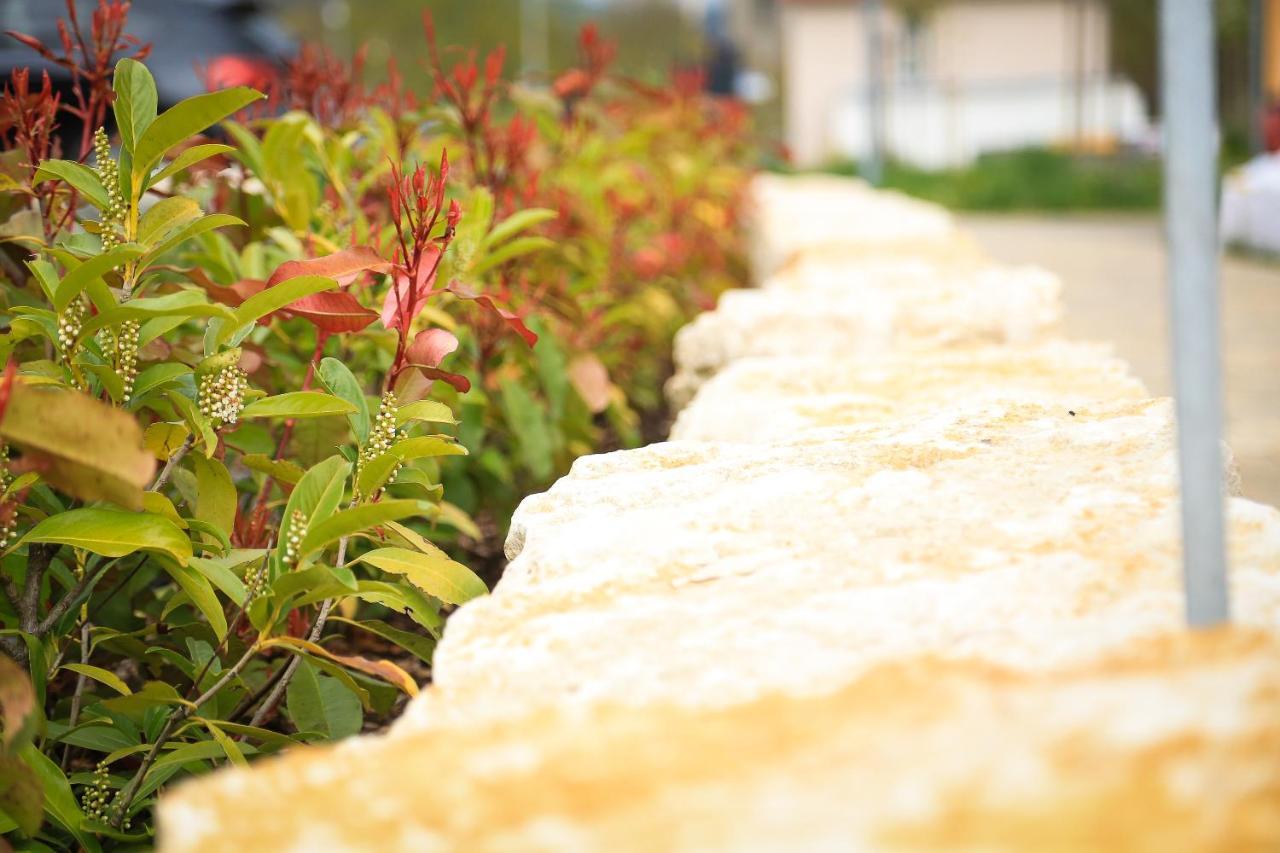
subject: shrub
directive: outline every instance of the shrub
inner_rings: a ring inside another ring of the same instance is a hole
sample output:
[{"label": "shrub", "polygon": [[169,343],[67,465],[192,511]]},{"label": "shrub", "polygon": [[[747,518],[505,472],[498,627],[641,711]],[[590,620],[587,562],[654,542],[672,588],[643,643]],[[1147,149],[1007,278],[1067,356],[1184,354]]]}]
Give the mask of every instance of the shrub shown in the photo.
[{"label": "shrub", "polygon": [[[449,609],[486,591],[470,563],[494,578],[496,545],[516,500],[557,477],[578,454],[640,440],[640,423],[657,419],[670,334],[742,274],[737,228],[749,146],[745,116],[737,106],[704,98],[696,75],[679,75],[664,89],[610,77],[611,45],[590,27],[581,34],[582,62],[544,92],[507,83],[501,50],[485,57],[436,45],[429,18],[426,29],[435,90],[428,98],[406,90],[393,66],[381,86],[365,85],[360,66],[308,48],[263,88],[214,90],[158,113],[155,83],[124,31],[126,3],[100,0],[82,56],[69,36],[64,56],[24,36],[31,47],[75,66],[82,87],[71,105],[18,71],[0,101],[0,249],[7,328],[0,336],[0,441],[0,648],[22,666],[0,659],[0,829],[57,846],[146,842],[153,799],[171,780],[308,741],[335,739],[384,722],[427,676],[434,644]],[[60,115],[90,123],[77,159],[58,159]],[[119,138],[104,132],[109,109]]]}]

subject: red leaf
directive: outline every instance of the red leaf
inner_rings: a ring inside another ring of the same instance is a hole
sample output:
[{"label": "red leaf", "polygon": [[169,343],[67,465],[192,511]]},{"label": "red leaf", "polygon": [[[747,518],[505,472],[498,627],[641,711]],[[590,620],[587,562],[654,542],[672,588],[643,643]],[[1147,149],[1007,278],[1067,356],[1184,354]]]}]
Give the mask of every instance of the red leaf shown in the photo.
[{"label": "red leaf", "polygon": [[418,370],[425,376],[430,379],[437,379],[448,383],[461,393],[465,393],[471,389],[471,382],[464,376],[441,370],[437,368],[418,367]]},{"label": "red leaf", "polygon": [[524,322],[518,315],[497,305],[491,297],[485,294],[476,294],[457,282],[453,282],[447,287],[442,289],[460,298],[475,302],[485,309],[498,316],[514,331],[522,337],[531,348],[537,343],[538,337]]},{"label": "red leaf", "polygon": [[392,266],[372,248],[364,246],[357,246],[336,253],[316,258],[290,261],[281,264],[270,277],[267,283],[268,288],[283,281],[304,275],[317,275],[335,279],[339,284],[344,286],[351,283],[361,273],[367,271],[387,272]]},{"label": "red leaf", "polygon": [[447,330],[439,328],[431,328],[418,333],[406,350],[406,356],[409,362],[416,366],[438,367],[446,356],[455,351],[459,345],[457,337]]},{"label": "red leaf", "polygon": [[439,369],[439,365],[447,356],[458,348],[460,342],[451,332],[440,328],[431,328],[418,333],[405,352],[407,363],[416,368],[428,379],[437,379],[447,382],[459,391],[464,393],[470,390],[470,382],[466,377]]},{"label": "red leaf", "polygon": [[431,274],[436,269],[437,259],[442,250],[439,246],[431,246],[424,252],[418,267],[419,280],[416,287],[416,298],[410,306],[410,280],[406,274],[397,273],[392,287],[385,297],[381,313],[381,320],[388,329],[407,328],[412,321],[422,310],[433,291],[434,278]]},{"label": "red leaf", "polygon": [[349,293],[342,291],[325,291],[304,297],[288,305],[285,311],[291,315],[304,318],[316,325],[321,331],[332,334],[360,331],[377,319],[377,313],[363,306]]},{"label": "red leaf", "polygon": [[215,282],[202,270],[197,268],[182,271],[189,279],[204,288],[213,300],[231,307],[237,307],[250,297],[266,288],[266,283],[256,279],[245,279],[228,286],[222,285]]},{"label": "red leaf", "polygon": [[9,400],[14,385],[17,369],[17,363],[10,358],[7,363],[4,370],[3,375],[0,379],[0,420],[3,420],[4,414],[7,409]]}]

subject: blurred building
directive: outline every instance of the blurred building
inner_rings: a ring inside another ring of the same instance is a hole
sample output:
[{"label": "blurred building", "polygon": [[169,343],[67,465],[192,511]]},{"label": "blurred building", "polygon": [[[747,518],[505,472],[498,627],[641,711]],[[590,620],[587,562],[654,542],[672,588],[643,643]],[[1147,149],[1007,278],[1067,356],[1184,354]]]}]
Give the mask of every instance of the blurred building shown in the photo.
[{"label": "blurred building", "polygon": [[[1037,145],[1072,144],[1093,148],[1149,138],[1148,109],[1137,86],[1114,75],[1110,66],[1110,22],[1104,0],[900,0],[886,3],[879,20],[882,37],[886,146],[891,156],[929,169],[963,165],[983,152]],[[786,140],[797,163],[808,166],[835,158],[858,158],[869,150],[867,32],[868,16],[859,0],[778,0]],[[768,7],[771,1],[740,0],[745,6]]]}]

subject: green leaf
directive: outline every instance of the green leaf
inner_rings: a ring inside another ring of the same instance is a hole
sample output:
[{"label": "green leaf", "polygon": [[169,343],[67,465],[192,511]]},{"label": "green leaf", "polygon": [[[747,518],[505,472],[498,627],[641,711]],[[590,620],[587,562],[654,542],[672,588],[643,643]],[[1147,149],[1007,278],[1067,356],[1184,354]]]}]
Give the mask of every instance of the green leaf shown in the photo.
[{"label": "green leaf", "polygon": [[84,198],[101,211],[106,209],[109,205],[107,193],[96,171],[82,164],[66,160],[45,160],[40,163],[33,177],[33,184],[38,185],[47,181],[61,180],[66,182],[78,191]]},{"label": "green leaf", "polygon": [[176,362],[162,362],[150,366],[141,371],[138,375],[134,385],[133,399],[137,400],[152,391],[191,373],[191,368],[186,365]]},{"label": "green leaf", "polygon": [[554,247],[555,243],[547,238],[539,237],[519,237],[497,248],[485,256],[469,270],[471,275],[478,277],[506,262],[530,253]]},{"label": "green leaf", "polygon": [[232,601],[238,605],[243,605],[247,597],[246,589],[243,580],[232,571],[232,567],[261,561],[261,556],[248,560],[235,560],[235,555],[227,557],[192,557],[188,564],[207,578]]},{"label": "green leaf", "polygon": [[132,692],[125,682],[112,672],[103,668],[83,663],[64,663],[60,668],[78,673],[108,686],[122,695],[131,695]]},{"label": "green leaf", "polygon": [[144,493],[144,508],[146,512],[166,518],[171,521],[181,529],[187,529],[188,523],[178,513],[171,500],[166,496],[158,492],[148,491]]},{"label": "green leaf", "polygon": [[286,705],[290,718],[300,732],[318,732],[331,741],[358,734],[364,722],[360,700],[338,680],[321,674],[311,662],[305,658],[301,660],[286,692]]},{"label": "green leaf", "polygon": [[178,228],[200,218],[202,214],[200,206],[194,200],[181,196],[173,196],[161,200],[149,208],[140,218],[138,224],[137,242],[149,249],[159,240]]},{"label": "green leaf", "polygon": [[451,409],[445,404],[431,400],[421,400],[399,407],[397,414],[397,426],[402,425],[411,421],[419,421],[454,424],[458,423]]},{"label": "green leaf", "polygon": [[185,395],[176,391],[170,391],[165,396],[181,416],[193,434],[199,435],[203,444],[206,457],[211,456],[217,445],[217,434],[212,425],[192,400]]},{"label": "green leaf", "polygon": [[382,621],[374,619],[354,620],[331,614],[329,621],[347,624],[381,637],[406,650],[424,662],[430,665],[436,643],[434,638],[396,628]]},{"label": "green leaf", "polygon": [[230,763],[240,766],[248,766],[248,762],[240,748],[221,728],[221,722],[216,722],[203,717],[194,716],[190,718],[195,722],[203,725],[222,749]]},{"label": "green leaf", "polygon": [[360,494],[367,497],[372,495],[385,484],[397,465],[414,459],[456,455],[467,455],[466,447],[439,436],[420,436],[398,441],[388,450],[361,467],[357,481]]},{"label": "green leaf", "polygon": [[195,510],[195,517],[212,525],[227,535],[231,533],[235,520],[237,508],[237,491],[230,474],[222,462],[216,459],[194,456],[192,462],[196,476],[198,489]]},{"label": "green leaf", "polygon": [[0,818],[7,815],[26,836],[34,836],[41,825],[44,808],[44,795],[40,781],[35,772],[17,756],[0,754]]},{"label": "green leaf", "polygon": [[54,299],[54,307],[60,313],[64,312],[73,300],[93,282],[109,272],[139,257],[144,248],[135,243],[124,243],[110,250],[87,260],[67,273],[58,286]]},{"label": "green leaf", "polygon": [[143,268],[149,267],[168,251],[193,238],[210,231],[223,227],[244,226],[244,221],[230,214],[215,213],[206,215],[170,232],[156,245],[150,248],[138,265]]},{"label": "green leaf", "polygon": [[82,340],[90,337],[100,329],[117,325],[124,320],[148,318],[160,316],[175,316],[187,318],[202,317],[214,317],[231,318],[234,312],[225,306],[209,302],[201,291],[185,290],[159,296],[132,299],[97,314],[84,322],[79,336]]},{"label": "green leaf", "polygon": [[341,398],[315,391],[297,391],[259,399],[245,406],[240,416],[245,419],[260,417],[308,418],[350,414],[356,411],[354,406]]},{"label": "green leaf", "polygon": [[39,779],[44,795],[44,811],[56,822],[73,835],[79,844],[90,853],[99,853],[101,847],[92,836],[80,829],[86,818],[78,805],[69,783],[59,767],[32,745],[26,745],[17,754],[35,773]]},{"label": "green leaf", "polygon": [[291,485],[297,484],[305,473],[301,467],[287,460],[275,460],[263,454],[247,454],[240,460],[245,467],[257,472],[266,474],[279,482]]},{"label": "green leaf", "polygon": [[225,637],[228,629],[224,611],[208,579],[186,563],[180,564],[162,558],[159,562],[187,595],[195,607],[203,614],[220,641]]},{"label": "green leaf", "polygon": [[482,243],[485,248],[497,245],[521,232],[537,225],[557,218],[559,214],[556,210],[544,208],[529,208],[516,212],[494,227]]},{"label": "green leaf", "polygon": [[525,468],[540,482],[548,482],[554,474],[554,462],[551,435],[545,412],[520,382],[506,381],[502,384],[500,400],[506,421],[515,439],[520,459]]},{"label": "green leaf", "polygon": [[239,327],[249,324],[306,296],[335,288],[338,284],[333,278],[309,275],[296,277],[279,283],[250,297],[236,309],[236,319],[220,330],[217,342],[221,344],[229,340]]},{"label": "green leaf", "polygon": [[415,500],[385,500],[375,503],[362,505],[339,512],[320,522],[311,524],[299,548],[299,554],[302,559],[338,540],[367,530],[384,523],[428,512],[431,506]]},{"label": "green leaf", "polygon": [[194,96],[179,103],[158,116],[138,139],[133,150],[132,176],[137,195],[148,185],[147,178],[152,170],[169,150],[186,139],[205,130],[212,125],[265,96],[243,86]]},{"label": "green leaf", "polygon": [[[318,524],[334,512],[341,500],[345,489],[345,482],[351,471],[351,465],[339,455],[334,455],[309,469],[292,491],[286,504],[283,518],[290,519],[295,511],[300,512],[308,521],[308,526]],[[284,541],[276,545],[277,554],[282,558],[285,546]]]},{"label": "green leaf", "polygon": [[347,366],[340,361],[331,357],[321,359],[318,372],[321,380],[329,392],[355,406],[355,411],[347,415],[357,442],[363,445],[369,436],[371,418],[367,401],[359,382]]},{"label": "green leaf", "polygon": [[123,58],[116,64],[113,80],[115,95],[113,108],[123,147],[131,153],[136,152],[138,141],[146,132],[157,116],[157,93],[155,81],[147,68],[141,63],[129,58]]},{"label": "green leaf", "polygon": [[218,143],[207,143],[193,146],[183,151],[170,163],[154,175],[151,180],[151,184],[154,185],[210,157],[236,151],[232,146]]},{"label": "green leaf", "polygon": [[180,529],[170,521],[160,516],[142,512],[126,512],[103,508],[82,508],[71,510],[46,518],[34,526],[22,540],[29,543],[55,543],[82,549],[108,557],[121,557],[142,549],[170,555],[184,566],[192,555],[190,542]]},{"label": "green leaf", "polygon": [[470,569],[442,555],[425,554],[401,548],[382,548],[364,554],[357,560],[387,572],[403,575],[413,585],[424,592],[450,604],[460,604],[487,593],[487,587]]}]

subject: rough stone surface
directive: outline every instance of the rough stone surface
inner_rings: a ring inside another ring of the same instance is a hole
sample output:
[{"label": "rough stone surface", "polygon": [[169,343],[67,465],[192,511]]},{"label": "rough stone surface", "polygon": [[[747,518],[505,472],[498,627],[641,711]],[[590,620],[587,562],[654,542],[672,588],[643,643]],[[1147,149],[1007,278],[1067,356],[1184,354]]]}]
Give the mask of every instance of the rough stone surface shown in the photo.
[{"label": "rough stone surface", "polygon": [[938,250],[946,253],[959,246],[973,247],[971,242],[957,231],[953,217],[941,208],[898,193],[877,191],[859,179],[824,176],[782,177],[763,175],[754,182],[752,195],[753,225],[753,267],[758,278],[763,278],[805,253],[833,250],[847,254],[868,251],[917,256]]},{"label": "rough stone surface", "polygon": [[434,680],[387,735],[292,754],[182,786],[161,802],[162,850],[450,850],[965,849],[1259,850],[1280,848],[1280,511],[1236,497],[1228,505],[1235,628],[1193,634],[1183,630],[1172,405],[1152,398],[1103,347],[1041,338],[1056,316],[1056,286],[1048,276],[990,268],[971,259],[877,255],[863,232],[844,255],[785,223],[805,209],[848,212],[852,229],[886,216],[878,241],[949,239],[947,215],[839,182],[768,178],[759,185],[766,258],[792,259],[759,292],[736,294],[683,338],[683,363],[700,379],[719,370],[677,422],[678,441],[580,459],[566,478],[520,505],[508,541],[509,568],[494,592],[453,615],[435,655]]},{"label": "rough stone surface", "polygon": [[309,751],[184,789],[164,805],[164,847],[169,850],[412,851],[745,850],[1274,850],[1280,794],[1280,649],[1271,638],[1236,632],[1195,636],[1180,633],[1146,639],[1122,653],[1046,675],[1007,671],[980,663],[909,660],[874,670],[821,696],[770,695],[725,708],[695,710],[665,705],[539,711],[505,722],[467,722]]},{"label": "rough stone surface", "polygon": [[1086,411],[1093,402],[1144,398],[1146,391],[1107,346],[1055,340],[1021,347],[987,346],[824,358],[805,356],[737,359],[702,387],[692,404],[681,411],[671,431],[672,439],[765,442],[782,440],[811,429],[880,422],[910,412],[925,412],[982,401],[1053,403],[1068,411]]},{"label": "rough stone surface", "polygon": [[877,353],[892,349],[913,350],[988,342],[1024,343],[1050,333],[1060,319],[1058,279],[1034,267],[984,267],[939,274],[931,265],[912,266],[913,273],[894,275],[855,274],[845,277],[836,268],[808,269],[797,280],[786,278],[762,289],[725,292],[715,310],[702,315],[678,333],[675,342],[676,373],[667,390],[677,407],[686,402],[704,381],[735,359],[753,356],[790,356],[833,357]]}]

